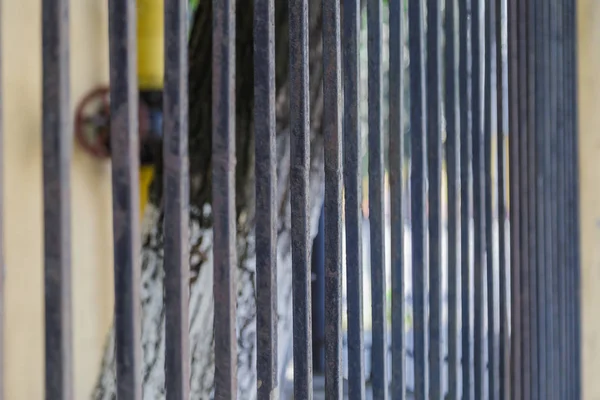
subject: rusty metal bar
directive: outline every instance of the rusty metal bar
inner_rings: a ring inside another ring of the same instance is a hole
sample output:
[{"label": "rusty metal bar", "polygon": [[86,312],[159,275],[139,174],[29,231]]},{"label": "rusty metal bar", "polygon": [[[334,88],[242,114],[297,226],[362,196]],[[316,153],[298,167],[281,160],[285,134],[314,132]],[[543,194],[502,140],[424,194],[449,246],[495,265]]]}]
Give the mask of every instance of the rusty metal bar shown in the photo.
[{"label": "rusty metal bar", "polygon": [[471,276],[472,265],[471,242],[473,237],[471,227],[471,216],[472,198],[470,192],[472,181],[470,163],[472,148],[471,132],[472,128],[472,117],[470,95],[471,52],[468,37],[470,28],[468,22],[470,11],[471,0],[458,0],[459,26],[459,67],[460,149],[460,173],[461,187],[460,191],[461,201],[460,205],[461,214],[461,322],[462,394],[462,398],[466,400],[472,399],[472,386],[473,378],[471,368],[471,357],[472,353],[471,338],[471,301],[472,297]]},{"label": "rusty metal bar", "polygon": [[382,43],[383,39],[382,30],[382,0],[367,0],[367,16],[368,50],[369,61],[368,66],[368,131],[369,205],[371,265],[372,323],[372,366],[373,394],[374,398],[386,398],[388,393],[386,361],[387,357],[386,318],[385,233],[384,198],[384,154],[382,120]]},{"label": "rusty metal bar", "polygon": [[189,251],[189,169],[188,146],[188,57],[187,44],[188,0],[171,0],[164,3],[165,45],[165,80],[163,92],[164,126],[163,164],[164,184],[164,241],[165,299],[166,336],[165,345],[165,376],[166,398],[172,400],[188,400],[190,393],[190,366],[191,362],[189,344]]},{"label": "rusty metal bar", "polygon": [[445,28],[445,101],[446,139],[447,188],[448,210],[447,214],[448,238],[448,262],[447,266],[448,274],[448,347],[448,399],[453,400],[460,399],[459,385],[460,377],[460,355],[459,340],[460,330],[459,326],[460,314],[459,304],[460,294],[460,284],[459,280],[461,260],[460,245],[460,189],[461,185],[460,128],[458,77],[458,18],[457,0],[446,1],[444,22]]},{"label": "rusty metal bar", "polygon": [[235,4],[235,0],[213,0],[213,48],[212,71],[213,75],[212,100],[212,158],[213,162],[212,203],[214,239],[213,249],[214,255],[214,271],[215,335],[215,399],[230,399],[237,396],[237,368],[236,313],[237,289],[236,281],[237,265],[236,242],[235,184]]},{"label": "rusty metal bar", "polygon": [[278,384],[277,365],[277,251],[276,162],[275,83],[275,67],[274,0],[255,0],[254,7],[254,101],[256,189],[256,238],[257,328],[257,378],[260,383],[257,388],[257,396],[261,399],[275,399]]},{"label": "rusty metal bar", "polygon": [[71,285],[71,208],[70,175],[72,152],[70,97],[69,44],[69,2],[65,0],[44,0],[42,4],[43,76],[43,184],[44,206],[44,272],[45,294],[45,397],[53,399],[71,399],[73,395],[72,336]]},{"label": "rusty metal bar", "polygon": [[392,287],[392,335],[391,339],[392,349],[392,366],[391,397],[395,399],[404,399],[406,388],[406,361],[405,300],[404,232],[406,219],[403,207],[405,199],[403,191],[403,173],[405,160],[404,127],[403,115],[404,111],[404,73],[403,50],[405,36],[403,30],[403,2],[399,0],[389,0],[389,27],[390,31],[389,46],[390,61],[389,74],[389,168],[391,223],[391,265]]},{"label": "rusty metal bar", "polygon": [[408,4],[410,72],[410,91],[411,161],[411,222],[412,260],[414,335],[414,348],[415,400],[422,400],[429,399],[428,391],[427,344],[427,323],[426,280],[427,274],[426,251],[426,212],[425,208],[426,196],[426,153],[427,115],[425,85],[425,37],[423,24],[424,12],[423,1],[410,1]]},{"label": "rusty metal bar", "polygon": [[324,103],[323,126],[325,140],[324,147],[325,192],[324,205],[325,259],[325,394],[328,399],[342,399],[342,330],[341,321],[342,251],[342,191],[343,187],[341,146],[342,140],[341,46],[340,25],[340,2],[336,0],[323,0],[323,85]]},{"label": "rusty metal bar", "polygon": [[429,350],[428,354],[429,370],[429,394],[433,399],[442,398],[442,273],[441,260],[442,244],[441,207],[442,135],[442,67],[443,63],[441,46],[442,40],[442,13],[440,0],[427,0],[427,55],[426,70],[427,78],[426,82],[427,120],[427,139],[428,209],[428,245],[429,279],[428,291],[429,295]]},{"label": "rusty metal bar", "polygon": [[115,286],[115,330],[116,354],[117,399],[142,400],[141,357],[140,267],[139,192],[138,188],[139,174],[138,111],[136,39],[136,10],[134,1],[109,0],[109,25],[110,93],[112,179]]},{"label": "rusty metal bar", "polygon": [[[344,117],[344,137],[343,142],[344,164],[343,169],[345,184],[345,220],[346,242],[347,298],[348,339],[348,397],[354,400],[364,400],[366,395],[364,378],[365,374],[363,316],[362,214],[361,207],[362,188],[361,169],[362,152],[359,113],[360,86],[359,53],[361,10],[360,0],[345,0],[343,10],[343,41]],[[391,4],[399,0],[392,0]],[[389,64],[392,65],[392,57]],[[394,173],[390,170],[390,176]]]},{"label": "rusty metal bar", "polygon": [[293,275],[293,315],[294,337],[293,341],[294,367],[294,398],[301,400],[312,398],[312,352],[310,296],[311,275],[310,266],[309,201],[308,197],[310,150],[309,63],[308,32],[308,0],[289,0],[290,57],[289,61],[290,75],[291,176],[292,249]]},{"label": "rusty metal bar", "polygon": [[506,234],[507,200],[505,190],[507,179],[505,175],[506,155],[505,137],[507,136],[508,108],[507,83],[507,58],[504,49],[507,44],[505,40],[506,30],[506,0],[495,0],[495,32],[496,76],[497,154],[497,198],[498,238],[499,288],[499,328],[498,363],[498,399],[505,399],[509,397],[510,355],[509,318],[508,275]]}]

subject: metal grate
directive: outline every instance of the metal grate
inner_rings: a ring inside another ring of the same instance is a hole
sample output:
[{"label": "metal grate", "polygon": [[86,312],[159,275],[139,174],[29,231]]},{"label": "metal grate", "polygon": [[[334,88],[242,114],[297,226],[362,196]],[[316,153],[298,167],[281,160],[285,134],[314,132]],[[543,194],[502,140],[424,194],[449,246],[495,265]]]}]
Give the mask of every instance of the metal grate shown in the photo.
[{"label": "metal grate", "polygon": [[[457,399],[579,399],[579,284],[575,0],[347,0],[321,0],[322,76],[310,76],[312,0],[290,0],[287,4],[290,127],[294,399],[310,399],[313,393],[312,314],[322,312],[325,317],[325,398],[365,399],[368,385],[374,398]],[[276,1],[212,0],[212,7],[200,7],[198,12],[212,12],[212,100],[212,137],[212,199],[214,254],[215,399],[231,399],[237,396],[236,282],[236,14],[253,5],[255,174],[256,180],[257,398],[277,399],[281,366],[277,366],[277,263],[276,50]],[[140,294],[138,91],[136,72],[136,3],[132,0],[109,0],[111,150],[112,154],[117,398],[143,399]],[[46,361],[46,398],[72,399],[70,251],[70,189],[71,135],[69,87],[68,0],[43,0],[43,104]],[[165,2],[165,80],[163,94],[163,184],[166,340],[166,397],[172,400],[190,397],[189,283],[188,28],[188,0],[169,0]],[[324,138],[324,270],[325,306],[322,311],[311,305],[311,255],[310,200],[311,136]],[[370,380],[366,380],[363,316],[363,240],[370,242],[372,339]],[[359,114],[363,95],[368,99],[368,162],[369,238],[362,235],[362,140]],[[323,79],[322,132],[311,132],[311,79]],[[342,342],[342,271],[347,271],[347,345]],[[368,92],[360,93],[360,52],[368,53]],[[406,272],[411,272],[412,304],[405,304]],[[388,328],[386,286],[391,285],[391,324]],[[383,14],[389,15],[389,40],[384,43]],[[389,176],[390,219],[385,212],[387,172]],[[368,30],[368,49],[360,48],[360,31]],[[389,54],[389,79],[383,80],[384,54]],[[389,224],[391,259],[386,260],[386,228]],[[348,364],[347,390],[343,384],[344,361]],[[387,282],[386,267],[388,261],[392,280]],[[415,323],[406,326],[409,310]],[[407,352],[409,334],[415,345]],[[415,379],[408,379],[409,362]]]}]

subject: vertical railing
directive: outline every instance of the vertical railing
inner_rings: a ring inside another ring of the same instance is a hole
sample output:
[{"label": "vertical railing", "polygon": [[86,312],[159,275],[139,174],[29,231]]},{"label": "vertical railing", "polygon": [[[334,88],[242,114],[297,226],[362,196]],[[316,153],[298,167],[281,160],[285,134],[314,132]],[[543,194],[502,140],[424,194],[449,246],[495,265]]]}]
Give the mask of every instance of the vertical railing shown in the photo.
[{"label": "vertical railing", "polygon": [[70,106],[69,57],[69,2],[65,0],[43,0],[42,5],[43,63],[43,179],[44,211],[44,276],[45,298],[45,371],[46,397],[61,400],[71,399],[73,395],[72,346],[71,342],[72,328],[71,293],[71,221],[70,212],[71,200],[70,173],[72,153]]},{"label": "vertical railing", "polygon": [[138,103],[136,69],[136,10],[134,1],[109,0],[109,39],[111,122],[111,140],[113,211],[115,316],[115,330],[117,398],[124,399],[141,400],[142,396],[141,366],[140,285],[139,255],[140,247],[138,174],[139,163],[138,122]]},{"label": "vertical railing", "polygon": [[257,302],[257,378],[262,384],[258,386],[257,397],[263,399],[275,399],[278,384],[277,365],[277,273],[276,264],[277,260],[276,243],[276,153],[275,130],[275,49],[274,24],[275,0],[256,0],[254,6],[254,80],[255,112],[254,116],[256,153],[256,200]]},{"label": "vertical railing", "polygon": [[168,0],[164,2],[165,62],[165,76],[163,94],[163,127],[164,131],[163,158],[164,192],[164,238],[165,304],[165,385],[167,400],[188,400],[190,392],[189,314],[188,310],[189,294],[189,172],[188,143],[188,61],[187,42],[188,0]]},{"label": "vertical railing", "polygon": [[[364,379],[365,374],[363,316],[362,216],[361,208],[362,184],[361,174],[362,142],[359,117],[360,88],[359,43],[361,24],[361,0],[347,0],[343,7],[343,52],[344,106],[343,110],[344,138],[343,143],[344,163],[343,167],[344,184],[346,249],[348,342],[353,344],[348,347],[348,395],[357,400],[364,400],[366,395]],[[400,239],[395,235],[392,242],[393,265],[397,265],[397,243]],[[403,318],[402,309],[397,306],[392,313],[394,322]],[[400,340],[399,349],[395,346],[397,342],[393,343],[395,356],[403,350],[402,336],[393,336]],[[397,183],[398,176],[391,172],[389,181]],[[393,268],[393,286],[396,281],[398,269]],[[391,104],[390,108],[401,112],[401,106]],[[405,299],[402,294],[399,299],[401,308]],[[389,5],[394,5],[398,6],[399,0],[393,0]],[[395,295],[391,302],[397,302],[399,298]],[[399,125],[395,131],[400,136]],[[404,282],[401,274],[398,281]],[[391,119],[392,125],[398,121]],[[392,373],[397,377],[397,370]],[[403,353],[399,358],[404,359]],[[400,329],[404,326],[401,322]]]},{"label": "vertical railing", "polygon": [[213,156],[212,175],[212,209],[214,224],[214,245],[215,347],[215,399],[235,398],[237,391],[236,298],[237,300],[236,267],[237,260],[236,251],[235,177],[235,45],[236,38],[235,24],[236,2],[232,0],[214,0],[212,4],[213,25],[212,30],[213,49],[212,60],[212,150]]},{"label": "vertical railing", "polygon": [[289,39],[290,55],[289,59],[290,79],[290,120],[291,138],[290,143],[291,165],[290,178],[292,230],[293,318],[294,398],[304,399],[312,396],[312,359],[310,295],[309,218],[309,200],[308,195],[310,156],[309,54],[308,27],[309,12],[308,7],[308,0],[289,1]]},{"label": "vertical railing", "polygon": [[[579,399],[580,392],[579,294],[576,47],[575,0],[457,0],[399,1],[322,0],[325,265],[325,396],[343,399],[342,236],[345,227],[348,305],[348,396],[353,399],[366,399],[363,315],[362,229],[361,225],[360,38],[362,3],[366,4],[368,43],[368,133],[371,299],[373,326],[371,382],[373,398],[405,398],[411,384],[416,399],[516,399],[544,398]],[[143,389],[140,302],[139,156],[135,1],[109,0],[110,80],[113,205],[116,377],[117,399],[141,399]],[[72,399],[70,268],[70,165],[71,161],[68,5],[67,0],[43,0],[43,128],[46,360],[46,398]],[[166,399],[186,399],[190,396],[189,289],[189,206],[187,0],[165,1],[165,57],[163,166],[166,345],[165,365]],[[236,0],[214,0],[208,9],[212,17],[212,169],[215,319],[215,399],[229,399],[237,396],[235,153],[236,106],[235,83]],[[275,0],[254,0],[254,121],[256,173],[257,329],[257,398],[274,399],[278,394],[277,311]],[[288,1],[292,244],[294,399],[312,398],[309,204],[310,130],[309,0]],[[409,52],[410,193],[404,193],[404,39]],[[414,350],[409,361],[405,304],[405,270],[410,266],[412,274]],[[389,11],[389,95],[386,99],[383,74],[385,6]],[[387,342],[386,261],[391,262],[391,351]],[[391,219],[385,220],[385,153],[389,159]],[[404,203],[410,197],[410,248],[406,248]],[[384,139],[383,110],[386,100],[389,106],[389,144]],[[385,260],[386,223],[390,225],[391,260]],[[443,201],[444,160],[448,185],[446,205]],[[407,378],[409,362],[414,368],[414,383]],[[390,350],[392,382],[387,379]],[[444,303],[444,278],[449,292]],[[0,294],[5,279],[0,272]]]}]

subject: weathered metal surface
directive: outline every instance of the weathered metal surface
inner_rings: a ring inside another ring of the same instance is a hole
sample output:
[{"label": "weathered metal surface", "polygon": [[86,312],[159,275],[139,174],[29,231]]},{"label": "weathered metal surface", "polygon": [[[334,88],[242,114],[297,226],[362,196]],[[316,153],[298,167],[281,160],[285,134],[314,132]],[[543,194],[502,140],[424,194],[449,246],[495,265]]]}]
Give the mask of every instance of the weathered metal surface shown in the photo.
[{"label": "weathered metal surface", "polygon": [[237,295],[236,275],[237,271],[235,195],[235,13],[236,0],[213,0],[213,46],[212,63],[213,83],[212,94],[212,119],[213,123],[212,138],[212,194],[214,273],[215,335],[215,399],[231,399],[237,395],[237,355],[236,324],[235,320]]},{"label": "weathered metal surface", "polygon": [[410,94],[411,98],[410,111],[411,141],[411,175],[410,179],[411,195],[412,276],[413,280],[414,351],[415,375],[415,400],[421,400],[429,399],[426,337],[428,330],[426,283],[427,272],[426,239],[426,166],[425,162],[426,156],[427,117],[425,83],[425,43],[423,22],[424,14],[424,7],[422,1],[410,1],[408,5],[408,20],[410,68]]},{"label": "weathered metal surface", "polygon": [[275,5],[274,0],[256,0],[254,6],[254,102],[256,190],[256,235],[257,329],[257,394],[259,399],[274,399],[278,385],[277,366],[277,255],[276,242],[277,238],[276,225],[277,219],[276,192],[275,93],[275,58],[274,15]]},{"label": "weathered metal surface", "polygon": [[344,113],[343,164],[344,183],[347,289],[348,351],[348,393],[350,400],[365,400],[365,390],[364,375],[365,369],[363,315],[363,308],[362,219],[363,219],[361,206],[362,194],[362,152],[359,116],[360,88],[359,53],[359,37],[361,26],[361,0],[346,0],[343,6],[343,30],[342,35],[343,45]]},{"label": "weathered metal surface", "polygon": [[390,34],[389,45],[390,62],[389,79],[389,169],[391,226],[391,281],[392,295],[391,314],[392,332],[391,339],[392,347],[391,366],[392,370],[391,383],[391,397],[395,399],[404,399],[406,395],[406,358],[405,293],[404,232],[406,220],[404,209],[405,200],[403,176],[405,167],[404,118],[404,72],[403,51],[404,43],[403,2],[399,0],[390,0],[389,5],[390,18],[389,23]]},{"label": "weathered metal surface", "polygon": [[43,0],[42,5],[42,28],[43,98],[42,102],[43,114],[43,181],[44,215],[44,276],[45,298],[45,398],[65,400],[73,397],[72,323],[71,284],[71,204],[70,173],[72,154],[72,133],[71,122],[69,50],[69,2],[64,0]]},{"label": "weathered metal surface", "polygon": [[189,259],[190,255],[189,242],[189,169],[188,144],[188,60],[187,41],[188,1],[184,0],[166,1],[164,8],[165,36],[165,75],[163,95],[163,129],[164,225],[165,316],[166,320],[165,357],[165,376],[166,398],[170,400],[188,400],[190,393],[190,369],[191,359],[189,345]]},{"label": "weathered metal surface", "polygon": [[134,1],[109,0],[109,37],[111,124],[111,148],[112,168],[115,299],[115,326],[117,398],[124,399],[141,400],[142,396],[141,356],[140,271],[139,188],[138,100],[136,70],[136,10]]},{"label": "weathered metal surface", "polygon": [[310,256],[309,201],[308,197],[310,150],[309,63],[308,22],[308,0],[289,0],[289,36],[290,56],[289,60],[290,76],[290,116],[291,138],[290,144],[291,158],[290,187],[291,191],[293,297],[293,324],[294,328],[293,343],[294,365],[294,397],[299,400],[312,398],[312,353],[310,293],[311,276],[310,271]]}]

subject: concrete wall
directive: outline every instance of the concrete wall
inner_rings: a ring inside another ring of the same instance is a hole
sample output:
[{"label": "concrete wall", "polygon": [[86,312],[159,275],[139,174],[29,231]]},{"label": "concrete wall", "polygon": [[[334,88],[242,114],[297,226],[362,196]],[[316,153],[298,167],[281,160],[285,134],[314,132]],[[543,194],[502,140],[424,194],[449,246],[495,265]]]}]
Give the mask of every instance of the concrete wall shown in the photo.
[{"label": "concrete wall", "polygon": [[[44,360],[43,323],[42,187],[41,142],[41,0],[8,0],[2,2],[2,80],[4,91],[4,166],[5,192],[4,199],[6,263],[6,358],[5,363],[6,399],[17,400],[43,399],[43,370]],[[92,159],[74,146],[72,181],[73,289],[75,399],[88,399],[97,371],[105,334],[112,318],[112,268],[110,176],[110,165]],[[72,0],[71,5],[71,49],[72,103],[74,107],[83,95],[98,84],[105,84],[108,80],[107,1],[103,0]]]}]

